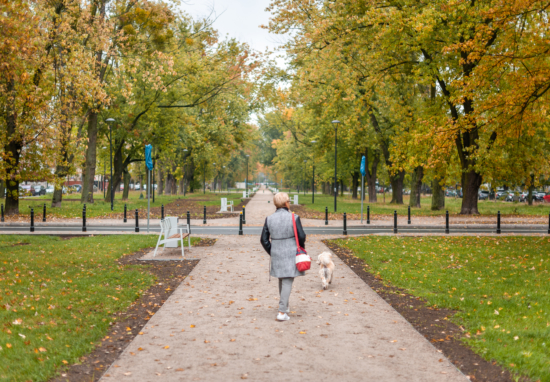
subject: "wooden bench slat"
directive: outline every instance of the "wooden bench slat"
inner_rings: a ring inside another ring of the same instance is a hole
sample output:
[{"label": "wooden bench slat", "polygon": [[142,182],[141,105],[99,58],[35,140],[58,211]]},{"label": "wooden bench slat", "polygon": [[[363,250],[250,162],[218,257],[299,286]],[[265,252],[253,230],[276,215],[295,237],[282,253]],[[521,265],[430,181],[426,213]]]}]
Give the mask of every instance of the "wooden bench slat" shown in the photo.
[{"label": "wooden bench slat", "polygon": [[[172,235],[168,237],[168,239],[172,239],[179,238],[180,236],[180,234],[178,233],[173,235]],[[185,238],[186,238],[190,235],[187,233],[183,233],[182,237]]]}]

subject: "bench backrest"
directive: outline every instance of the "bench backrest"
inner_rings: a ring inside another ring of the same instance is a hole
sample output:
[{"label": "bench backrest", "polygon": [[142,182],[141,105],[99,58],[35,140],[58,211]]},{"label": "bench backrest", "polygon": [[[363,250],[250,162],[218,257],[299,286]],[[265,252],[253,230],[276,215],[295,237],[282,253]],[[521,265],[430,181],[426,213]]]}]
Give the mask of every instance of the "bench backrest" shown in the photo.
[{"label": "bench backrest", "polygon": [[293,204],[296,204],[297,206],[298,202],[298,195],[294,195],[294,200]]},{"label": "bench backrest", "polygon": [[221,198],[221,211],[227,211],[227,198]]}]

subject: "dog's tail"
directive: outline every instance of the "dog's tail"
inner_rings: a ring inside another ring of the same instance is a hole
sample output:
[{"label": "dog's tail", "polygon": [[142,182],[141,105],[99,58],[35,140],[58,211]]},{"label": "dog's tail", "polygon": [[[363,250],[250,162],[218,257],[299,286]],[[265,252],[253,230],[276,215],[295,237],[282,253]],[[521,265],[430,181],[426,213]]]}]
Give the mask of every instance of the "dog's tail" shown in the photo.
[{"label": "dog's tail", "polygon": [[327,281],[329,277],[329,269],[327,268],[325,268],[323,269],[324,273],[324,277]]},{"label": "dog's tail", "polygon": [[326,266],[330,265],[331,261],[331,260],[329,256],[319,256],[318,261],[318,263],[323,265]]}]

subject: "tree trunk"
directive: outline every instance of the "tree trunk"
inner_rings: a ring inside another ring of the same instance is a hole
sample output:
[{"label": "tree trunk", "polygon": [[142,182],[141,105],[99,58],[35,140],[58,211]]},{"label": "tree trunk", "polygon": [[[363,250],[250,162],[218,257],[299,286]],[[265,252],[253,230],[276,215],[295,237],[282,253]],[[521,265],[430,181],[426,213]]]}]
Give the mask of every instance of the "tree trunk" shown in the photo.
[{"label": "tree trunk", "polygon": [[184,193],[184,176],[182,176],[179,181],[179,188],[178,193],[179,195],[183,195]]},{"label": "tree trunk", "polygon": [[400,170],[397,174],[390,176],[390,181],[392,188],[392,199],[390,204],[403,204],[403,183],[405,172]]},{"label": "tree trunk", "polygon": [[462,178],[463,192],[463,198],[462,203],[461,214],[479,214],[478,207],[478,192],[482,182],[482,176],[473,170],[467,172],[463,172]]},{"label": "tree trunk", "polygon": [[[56,207],[61,207],[62,203],[62,196],[63,182],[57,183],[56,181],[56,186],[54,186],[54,192],[52,196],[52,200],[51,207],[55,208]],[[68,166],[58,165],[56,166],[55,175],[57,179],[63,180],[67,176],[68,172]],[[65,161],[65,157],[62,160],[63,164]]]},{"label": "tree trunk", "polygon": [[528,190],[528,195],[527,197],[528,205],[531,206],[533,205],[533,200],[534,182],[534,176],[532,173],[531,177],[531,181]]},{"label": "tree trunk", "polygon": [[419,208],[421,207],[421,191],[422,181],[424,174],[422,166],[417,166],[414,170],[412,174],[410,201],[409,206]]},{"label": "tree trunk", "polygon": [[4,180],[0,180],[0,199],[4,199],[5,195],[5,182]]},{"label": "tree trunk", "polygon": [[343,179],[340,179],[339,184],[339,191],[338,196],[343,197],[344,193],[344,188]]},{"label": "tree trunk", "polygon": [[359,186],[360,172],[356,171],[352,173],[352,199],[358,199],[358,193],[357,191]]},{"label": "tree trunk", "polygon": [[90,112],[88,118],[88,126],[87,130],[88,146],[86,152],[86,157],[84,173],[85,177],[82,186],[81,203],[93,203],[93,184],[96,171],[97,149],[97,137],[98,129],[97,125],[98,119],[98,112]]},{"label": "tree trunk", "polygon": [[369,164],[368,147],[365,151],[365,155],[366,161],[365,165],[366,173],[366,182],[368,186],[369,203],[377,203],[376,185],[377,171],[378,164],[380,160],[380,153],[377,149],[373,151],[373,159],[370,170],[369,168]]},{"label": "tree trunk", "polygon": [[[123,175],[124,167],[123,159],[122,158],[122,154],[123,144],[118,145],[114,144],[115,150],[113,160],[113,171],[114,169],[112,183],[113,187],[112,188],[115,196],[118,189],[119,190]],[[107,190],[105,202],[110,202],[111,198],[111,186]],[[143,189],[143,185],[140,185],[142,191]]]},{"label": "tree trunk", "polygon": [[163,195],[164,189],[164,175],[161,166],[158,166],[158,183],[159,181],[158,190],[158,195]]},{"label": "tree trunk", "polygon": [[441,179],[435,176],[432,182],[432,197],[431,210],[435,211],[444,209],[445,205],[445,198],[443,186],[440,183]]},{"label": "tree trunk", "polygon": [[126,168],[123,173],[124,185],[122,200],[126,201],[128,200],[129,192],[130,178],[130,174],[128,170]]}]

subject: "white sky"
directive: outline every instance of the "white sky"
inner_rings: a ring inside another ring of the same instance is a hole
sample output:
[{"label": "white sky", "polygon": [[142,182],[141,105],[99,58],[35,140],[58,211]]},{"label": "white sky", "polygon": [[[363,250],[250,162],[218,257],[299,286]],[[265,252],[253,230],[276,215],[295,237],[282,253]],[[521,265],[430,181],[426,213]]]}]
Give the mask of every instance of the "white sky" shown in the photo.
[{"label": "white sky", "polygon": [[217,18],[214,24],[214,28],[218,30],[221,39],[228,35],[241,41],[246,42],[254,49],[263,53],[267,48],[273,50],[284,41],[282,36],[269,34],[267,30],[259,28],[260,25],[267,25],[269,20],[269,13],[265,11],[271,0],[183,0],[180,8],[194,17],[208,16],[213,9]]}]

